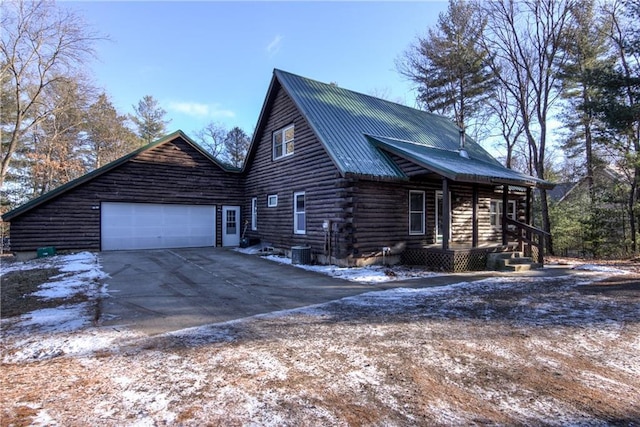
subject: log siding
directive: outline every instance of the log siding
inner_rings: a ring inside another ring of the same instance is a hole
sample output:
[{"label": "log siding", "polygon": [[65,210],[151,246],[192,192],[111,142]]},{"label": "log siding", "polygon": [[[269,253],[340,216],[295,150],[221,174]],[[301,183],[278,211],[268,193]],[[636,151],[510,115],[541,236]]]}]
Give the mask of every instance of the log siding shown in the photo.
[{"label": "log siding", "polygon": [[[329,236],[323,228],[323,221],[328,220],[335,224],[336,232],[344,233],[349,214],[347,185],[341,177],[337,169],[305,119],[283,88],[276,88],[273,102],[261,134],[255,138],[250,160],[245,169],[245,212],[250,213],[249,206],[251,198],[257,198],[257,230],[247,230],[246,237],[250,239],[259,239],[262,243],[285,249],[299,245],[309,245],[315,255],[327,255]],[[290,125],[294,125],[294,154],[275,159],[273,157],[273,134]],[[306,234],[295,234],[294,229],[294,210],[293,203],[294,193],[305,192]],[[332,252],[335,257],[348,252],[348,242],[343,239],[337,240],[332,232]],[[268,196],[277,196],[277,207],[268,207]]]},{"label": "log siding", "polygon": [[70,190],[47,202],[12,219],[11,224],[11,245],[13,251],[32,251],[43,246],[53,246],[60,250],[71,249],[100,250],[100,202],[124,202],[202,205],[217,205],[216,232],[217,245],[221,245],[222,227],[221,205],[243,205],[241,178],[239,174],[223,171],[181,138],[176,139],[143,152],[122,165]]}]

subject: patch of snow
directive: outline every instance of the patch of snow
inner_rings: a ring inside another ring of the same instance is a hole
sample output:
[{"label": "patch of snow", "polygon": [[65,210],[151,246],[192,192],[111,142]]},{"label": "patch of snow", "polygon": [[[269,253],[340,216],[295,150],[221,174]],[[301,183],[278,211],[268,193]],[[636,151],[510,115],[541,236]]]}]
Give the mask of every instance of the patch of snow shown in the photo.
[{"label": "patch of snow", "polygon": [[21,324],[25,327],[30,327],[37,326],[41,332],[62,332],[80,329],[90,323],[90,319],[87,315],[87,311],[91,308],[85,303],[68,305],[51,308],[36,310],[21,316]]},{"label": "patch of snow", "polygon": [[33,260],[23,261],[15,261],[9,262],[3,261],[0,256],[0,276],[13,272],[18,271],[25,271],[37,269],[45,269],[52,268],[53,264],[49,262],[51,258]]},{"label": "patch of snow", "polygon": [[36,427],[53,427],[60,425],[49,415],[45,409],[40,409],[35,417],[32,421],[30,425]]},{"label": "patch of snow", "polygon": [[588,264],[582,264],[577,266],[573,267],[574,270],[582,270],[595,272],[602,273],[607,273],[619,275],[631,273],[628,271],[612,267],[602,265]]},{"label": "patch of snow", "polygon": [[332,277],[355,282],[367,284],[374,284],[419,278],[432,277],[442,275],[442,273],[431,272],[421,268],[412,269],[406,266],[394,266],[390,267],[377,265],[362,267],[340,267],[332,265],[316,265],[292,264],[291,259],[283,256],[275,255],[267,255],[262,257],[271,261],[294,266],[294,267],[327,275]]}]

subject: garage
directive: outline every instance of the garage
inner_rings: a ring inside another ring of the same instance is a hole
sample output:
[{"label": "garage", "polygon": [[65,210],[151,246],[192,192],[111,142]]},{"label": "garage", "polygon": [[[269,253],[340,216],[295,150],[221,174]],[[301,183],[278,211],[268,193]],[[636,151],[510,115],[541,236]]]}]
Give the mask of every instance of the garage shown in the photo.
[{"label": "garage", "polygon": [[3,220],[11,222],[11,249],[15,252],[35,252],[42,247],[54,247],[58,250],[122,250],[160,248],[238,246],[242,227],[241,207],[245,200],[241,170],[228,169],[186,136],[179,131],[156,142],[152,143],[57,188],[3,215]]},{"label": "garage", "polygon": [[200,247],[215,246],[216,207],[212,205],[188,205],[166,204],[102,202],[101,207],[101,250],[114,250],[151,249],[189,247]]}]

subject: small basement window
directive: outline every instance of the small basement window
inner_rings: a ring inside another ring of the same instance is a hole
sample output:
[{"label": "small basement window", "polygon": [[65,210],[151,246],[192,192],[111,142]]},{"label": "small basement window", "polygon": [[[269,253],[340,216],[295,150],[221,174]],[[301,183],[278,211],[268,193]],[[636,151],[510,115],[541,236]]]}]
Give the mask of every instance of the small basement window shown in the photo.
[{"label": "small basement window", "polygon": [[294,125],[290,125],[273,133],[273,159],[275,160],[294,154]]}]

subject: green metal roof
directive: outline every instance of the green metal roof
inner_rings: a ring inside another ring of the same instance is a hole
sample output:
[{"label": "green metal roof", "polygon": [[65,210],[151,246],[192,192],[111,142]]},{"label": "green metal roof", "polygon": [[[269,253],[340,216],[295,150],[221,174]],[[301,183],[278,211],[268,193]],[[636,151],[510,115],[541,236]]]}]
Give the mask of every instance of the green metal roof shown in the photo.
[{"label": "green metal roof", "polygon": [[240,169],[230,167],[219,162],[209,153],[188,137],[180,130],[178,130],[158,140],[144,146],[128,154],[63,185],[60,186],[2,215],[3,221],[9,221],[13,218],[74,188],[99,176],[127,162],[143,152],[174,140],[177,138],[181,138],[193,147],[209,160],[216,165],[224,170],[231,172],[240,172]]},{"label": "green metal roof", "polygon": [[406,177],[393,161],[380,149],[402,151],[404,157],[440,174],[459,181],[513,183],[529,186],[549,184],[543,181],[511,170],[503,166],[469,136],[465,138],[465,149],[470,159],[464,159],[458,155],[460,140],[460,129],[448,119],[437,115],[306,78],[276,69],[274,75],[305,117],[343,175],[352,174],[394,179],[406,179]]},{"label": "green metal roof", "polygon": [[458,150],[454,151],[431,147],[409,141],[402,141],[389,138],[374,136],[368,136],[369,141],[374,145],[382,149],[414,162],[425,168],[454,181],[463,182],[494,184],[524,184],[528,186],[544,186],[545,182],[536,178],[514,171],[494,162],[490,162],[470,157],[461,156]]}]

